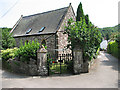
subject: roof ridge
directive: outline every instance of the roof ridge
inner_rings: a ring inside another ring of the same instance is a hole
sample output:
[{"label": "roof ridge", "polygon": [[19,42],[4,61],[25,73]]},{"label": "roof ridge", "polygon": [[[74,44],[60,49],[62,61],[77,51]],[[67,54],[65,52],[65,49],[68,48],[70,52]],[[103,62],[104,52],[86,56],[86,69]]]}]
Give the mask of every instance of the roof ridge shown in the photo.
[{"label": "roof ridge", "polygon": [[61,10],[67,8],[69,8],[69,6],[67,7],[65,7],[57,9],[44,12],[31,15],[25,16],[22,17],[24,18],[29,17],[37,15],[43,14],[55,11]]}]

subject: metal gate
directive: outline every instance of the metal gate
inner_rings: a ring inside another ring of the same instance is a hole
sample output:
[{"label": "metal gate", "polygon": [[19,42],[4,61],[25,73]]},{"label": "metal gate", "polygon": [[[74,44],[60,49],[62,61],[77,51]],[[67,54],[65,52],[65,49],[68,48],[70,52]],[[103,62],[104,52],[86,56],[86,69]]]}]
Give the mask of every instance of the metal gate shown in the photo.
[{"label": "metal gate", "polygon": [[48,75],[59,74],[72,74],[73,72],[73,58],[72,54],[59,54],[57,58],[55,58],[49,54],[47,54],[47,63],[48,71]]}]

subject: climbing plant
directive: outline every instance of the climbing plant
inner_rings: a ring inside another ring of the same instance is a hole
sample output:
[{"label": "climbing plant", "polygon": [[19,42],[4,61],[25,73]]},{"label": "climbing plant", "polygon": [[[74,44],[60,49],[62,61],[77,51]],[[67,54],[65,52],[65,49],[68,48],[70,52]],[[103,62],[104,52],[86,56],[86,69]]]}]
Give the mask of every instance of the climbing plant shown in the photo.
[{"label": "climbing plant", "polygon": [[89,29],[84,18],[81,18],[81,21],[73,21],[72,17],[71,19],[68,20],[67,26],[65,26],[65,30],[64,34],[68,34],[68,43],[69,43],[67,47],[71,49],[73,49],[76,45],[80,47],[83,53],[83,57],[86,58],[87,56],[90,60],[94,57],[96,56],[94,55],[97,51],[99,47],[101,40],[101,34],[94,25],[90,24],[89,27]]}]

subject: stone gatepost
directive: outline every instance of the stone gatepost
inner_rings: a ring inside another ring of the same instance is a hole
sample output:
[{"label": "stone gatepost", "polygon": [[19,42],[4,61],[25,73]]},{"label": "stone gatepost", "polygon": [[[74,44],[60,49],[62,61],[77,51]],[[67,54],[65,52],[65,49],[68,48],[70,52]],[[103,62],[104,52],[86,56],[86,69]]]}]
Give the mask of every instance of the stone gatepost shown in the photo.
[{"label": "stone gatepost", "polygon": [[48,75],[47,64],[47,51],[44,47],[44,46],[39,50],[37,52],[37,62],[38,72],[40,76],[44,76]]},{"label": "stone gatepost", "polygon": [[83,67],[82,72],[84,73],[88,73],[89,71],[89,63],[87,59],[86,60],[83,64],[82,69]]},{"label": "stone gatepost", "polygon": [[79,48],[81,47],[77,46],[73,49],[74,60],[73,58],[73,66],[74,74],[80,74],[82,71],[83,62],[83,58],[82,53],[83,55],[82,51],[83,50]]}]

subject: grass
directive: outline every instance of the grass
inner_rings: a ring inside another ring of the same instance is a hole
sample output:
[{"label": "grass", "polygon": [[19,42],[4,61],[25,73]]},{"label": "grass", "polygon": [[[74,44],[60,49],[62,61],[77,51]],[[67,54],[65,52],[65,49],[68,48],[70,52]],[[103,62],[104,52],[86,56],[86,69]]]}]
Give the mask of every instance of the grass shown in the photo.
[{"label": "grass", "polygon": [[[50,74],[60,74],[60,63],[53,63],[50,68]],[[61,72],[62,74],[66,74],[70,72],[69,71],[67,68],[67,65],[63,63],[61,63]]]}]

